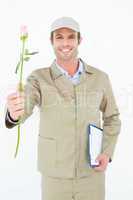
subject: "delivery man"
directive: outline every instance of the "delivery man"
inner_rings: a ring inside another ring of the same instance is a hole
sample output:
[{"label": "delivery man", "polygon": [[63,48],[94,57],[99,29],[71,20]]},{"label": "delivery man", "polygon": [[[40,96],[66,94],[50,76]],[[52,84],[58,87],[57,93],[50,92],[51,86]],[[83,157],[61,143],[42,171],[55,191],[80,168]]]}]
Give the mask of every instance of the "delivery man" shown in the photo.
[{"label": "delivery man", "polygon": [[[110,81],[108,75],[104,72],[85,63],[82,59],[78,57],[78,48],[82,40],[79,24],[72,18],[68,17],[61,17],[53,22],[51,26],[51,35],[50,39],[56,58],[50,66],[33,71],[27,79],[27,82],[25,86],[24,94],[16,92],[9,95],[7,99],[7,110],[5,123],[8,128],[13,128],[17,123],[20,116],[22,124],[32,113],[35,106],[38,106],[40,113],[40,123],[38,139],[38,168],[42,176],[42,200],[105,200],[105,174],[108,164],[112,159],[120,130],[120,124],[119,113],[112,90]],[[87,147],[88,142],[87,131],[88,124],[92,124],[103,129],[102,151],[97,158],[99,166],[92,168],[88,163]]]}]

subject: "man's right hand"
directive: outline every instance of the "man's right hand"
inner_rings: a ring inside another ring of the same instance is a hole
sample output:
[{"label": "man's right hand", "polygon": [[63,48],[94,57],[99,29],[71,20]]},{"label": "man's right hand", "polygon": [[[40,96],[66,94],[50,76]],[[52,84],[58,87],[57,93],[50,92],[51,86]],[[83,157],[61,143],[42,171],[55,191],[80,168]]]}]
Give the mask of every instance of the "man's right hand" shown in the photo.
[{"label": "man's right hand", "polygon": [[24,113],[24,93],[22,92],[15,92],[17,93],[13,93],[9,95],[8,94],[7,101],[7,108],[10,114],[10,117],[15,121],[19,119],[19,117],[21,117]]}]

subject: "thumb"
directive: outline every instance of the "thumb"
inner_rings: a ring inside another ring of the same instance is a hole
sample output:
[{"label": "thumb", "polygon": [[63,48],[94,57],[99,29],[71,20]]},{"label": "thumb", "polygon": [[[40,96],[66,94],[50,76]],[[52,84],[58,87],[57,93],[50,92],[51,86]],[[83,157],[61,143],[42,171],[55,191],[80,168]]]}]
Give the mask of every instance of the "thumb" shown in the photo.
[{"label": "thumb", "polygon": [[101,156],[99,154],[96,159],[96,161],[100,162],[99,161],[101,160]]}]

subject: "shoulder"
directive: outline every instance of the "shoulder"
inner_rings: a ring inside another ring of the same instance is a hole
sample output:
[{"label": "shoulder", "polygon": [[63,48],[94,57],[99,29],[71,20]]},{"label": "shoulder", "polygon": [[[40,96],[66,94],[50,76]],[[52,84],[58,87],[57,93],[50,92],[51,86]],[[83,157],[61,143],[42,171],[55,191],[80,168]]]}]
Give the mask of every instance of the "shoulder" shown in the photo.
[{"label": "shoulder", "polygon": [[38,68],[34,70],[30,73],[29,77],[34,77],[36,79],[40,79],[42,77],[48,76],[49,72],[50,74],[50,69],[49,71],[50,67],[41,67],[39,68]]},{"label": "shoulder", "polygon": [[48,73],[50,68],[51,67],[41,67],[39,68],[38,68],[31,72],[33,73],[30,74],[38,75],[45,74],[43,73]]},{"label": "shoulder", "polygon": [[90,65],[87,65],[88,69],[90,69],[90,71],[97,75],[102,76],[108,76],[108,74],[100,69]]},{"label": "shoulder", "polygon": [[109,75],[104,71],[91,65],[88,65],[87,63],[86,68],[89,73],[91,73],[97,78],[101,79],[103,82],[105,80],[106,82],[109,78]]}]

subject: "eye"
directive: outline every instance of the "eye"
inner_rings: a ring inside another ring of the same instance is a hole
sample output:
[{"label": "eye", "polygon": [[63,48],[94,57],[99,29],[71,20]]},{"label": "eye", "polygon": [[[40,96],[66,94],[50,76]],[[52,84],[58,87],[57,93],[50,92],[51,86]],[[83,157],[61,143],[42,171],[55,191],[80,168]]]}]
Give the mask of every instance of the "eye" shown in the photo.
[{"label": "eye", "polygon": [[60,36],[56,36],[56,39],[62,39],[64,37]]},{"label": "eye", "polygon": [[70,34],[69,39],[75,39],[75,35],[71,35]]}]

